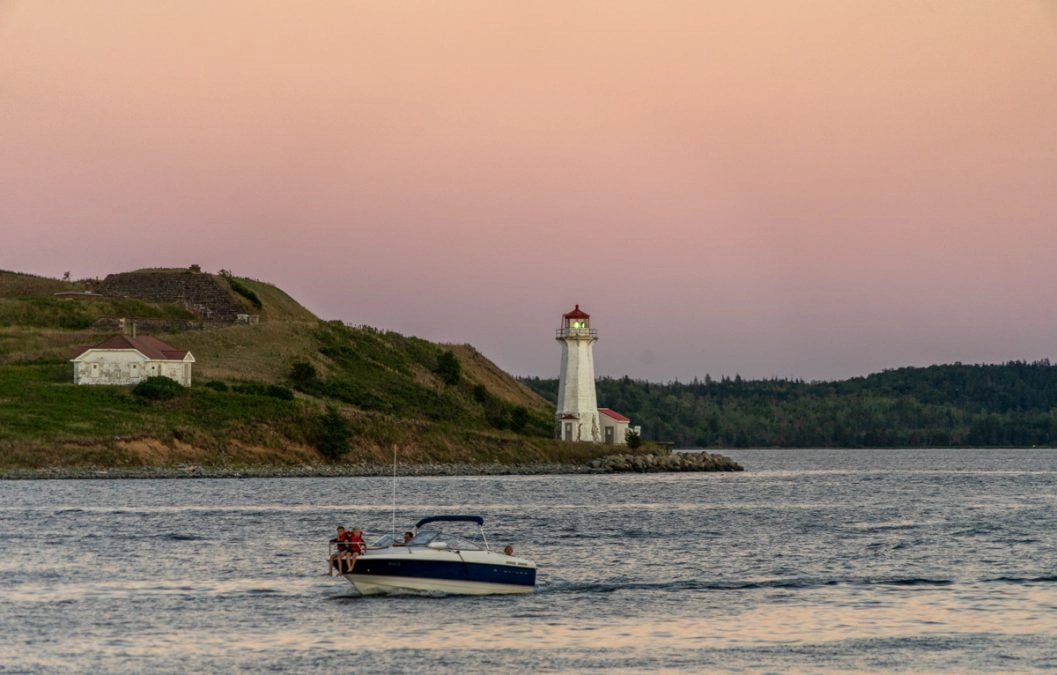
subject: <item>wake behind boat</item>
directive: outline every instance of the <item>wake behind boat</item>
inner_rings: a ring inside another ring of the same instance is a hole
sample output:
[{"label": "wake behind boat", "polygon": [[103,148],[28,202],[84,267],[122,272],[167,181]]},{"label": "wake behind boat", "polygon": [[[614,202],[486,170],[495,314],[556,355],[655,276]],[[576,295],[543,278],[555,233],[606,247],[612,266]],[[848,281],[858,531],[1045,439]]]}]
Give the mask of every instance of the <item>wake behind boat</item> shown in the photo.
[{"label": "wake behind boat", "polygon": [[[357,556],[351,570],[344,575],[362,595],[371,595],[407,592],[471,595],[530,593],[535,590],[536,564],[528,559],[490,550],[483,529],[484,518],[473,515],[445,515],[422,518],[415,526],[412,539],[407,544],[398,544],[388,535]],[[439,523],[477,524],[476,533],[470,537],[442,531],[435,526]]]}]

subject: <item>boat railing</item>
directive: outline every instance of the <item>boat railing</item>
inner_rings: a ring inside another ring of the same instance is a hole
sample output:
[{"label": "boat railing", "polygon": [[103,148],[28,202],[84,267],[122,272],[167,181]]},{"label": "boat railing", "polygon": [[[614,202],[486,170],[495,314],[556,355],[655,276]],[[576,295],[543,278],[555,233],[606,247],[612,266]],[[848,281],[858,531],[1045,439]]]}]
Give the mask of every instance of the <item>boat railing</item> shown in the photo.
[{"label": "boat railing", "polygon": [[[391,540],[386,543],[382,544],[364,542],[360,542],[359,549],[359,556],[371,551],[385,550],[394,547],[404,548],[406,544],[399,542],[392,542]],[[349,542],[342,542],[328,541],[327,558],[339,553],[352,552],[353,543]]]},{"label": "boat railing", "polygon": [[[349,553],[356,552],[362,554],[372,548],[363,542],[358,543],[348,542],[338,542],[330,541],[328,544],[327,556],[329,557],[338,553]],[[354,550],[358,548],[358,552]]]},{"label": "boat railing", "polygon": [[[394,541],[388,534],[371,542],[359,542],[358,556],[373,551],[386,550],[394,547],[399,548],[405,548],[410,555],[416,547],[401,541]],[[478,526],[476,536],[459,538],[465,541],[463,546],[449,550],[457,550],[469,547],[464,544],[470,544],[474,550],[493,551],[482,526]],[[351,542],[329,540],[328,544],[327,553],[328,560],[337,554],[353,552],[353,548],[356,544]],[[430,540],[416,545],[434,548],[441,548],[430,546]],[[449,548],[446,544],[443,548]]]}]

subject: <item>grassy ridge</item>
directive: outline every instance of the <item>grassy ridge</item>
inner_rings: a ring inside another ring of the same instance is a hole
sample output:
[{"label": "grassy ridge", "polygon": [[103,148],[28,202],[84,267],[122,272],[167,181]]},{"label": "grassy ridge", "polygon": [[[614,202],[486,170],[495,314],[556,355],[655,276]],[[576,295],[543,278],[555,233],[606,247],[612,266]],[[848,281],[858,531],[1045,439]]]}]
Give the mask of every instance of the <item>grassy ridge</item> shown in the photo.
[{"label": "grassy ridge", "polygon": [[82,282],[72,282],[5,270],[0,270],[0,298],[9,298],[48,295],[59,292],[70,291],[87,290],[87,285]]},{"label": "grassy ridge", "polygon": [[111,317],[135,317],[139,319],[190,320],[195,317],[188,309],[174,305],[160,305],[127,298],[85,297],[44,297],[0,298],[0,325],[16,325],[25,327],[76,330],[89,328],[99,319]]},{"label": "grassy ridge", "polygon": [[[326,374],[315,385],[304,388],[306,392],[343,402],[361,409],[464,426],[504,428],[502,414],[491,410],[478,393],[477,386],[487,387],[471,370],[455,384],[448,384],[434,371],[445,348],[421,339],[369,328],[349,328],[337,322],[320,323],[315,333]],[[531,410],[524,408],[529,420],[526,427],[537,436],[549,436],[551,427],[549,408],[541,401]],[[511,416],[517,405],[502,401]]]},{"label": "grassy ridge", "polygon": [[222,277],[221,282],[234,290],[233,284],[245,289],[260,301],[261,306],[253,308],[249,311],[259,311],[263,321],[316,321],[317,319],[312,313],[276,286],[262,281],[239,277]]}]

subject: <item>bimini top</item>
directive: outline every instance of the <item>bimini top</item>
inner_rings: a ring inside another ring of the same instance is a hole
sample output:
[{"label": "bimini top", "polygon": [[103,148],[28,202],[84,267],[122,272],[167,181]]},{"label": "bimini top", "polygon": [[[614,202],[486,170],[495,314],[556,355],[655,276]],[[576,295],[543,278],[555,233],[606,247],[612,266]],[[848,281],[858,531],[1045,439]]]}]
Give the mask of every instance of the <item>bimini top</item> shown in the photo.
[{"label": "bimini top", "polygon": [[484,518],[480,516],[470,515],[442,515],[438,516],[427,517],[422,519],[416,523],[415,528],[419,529],[424,525],[434,522],[473,522],[483,527]]}]

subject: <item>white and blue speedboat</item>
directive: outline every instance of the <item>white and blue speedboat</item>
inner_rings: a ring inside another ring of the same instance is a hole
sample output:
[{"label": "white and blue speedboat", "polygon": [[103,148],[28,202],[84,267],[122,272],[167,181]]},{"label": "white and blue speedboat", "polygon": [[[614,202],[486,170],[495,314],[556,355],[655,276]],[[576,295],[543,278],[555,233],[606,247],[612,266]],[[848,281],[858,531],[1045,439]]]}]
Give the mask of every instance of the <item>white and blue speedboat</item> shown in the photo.
[{"label": "white and blue speedboat", "polygon": [[[529,559],[490,550],[483,529],[484,518],[473,515],[444,515],[424,518],[416,524],[413,538],[406,544],[396,544],[389,536],[371,546],[357,557],[351,571],[344,575],[362,595],[402,593],[433,593],[467,595],[530,593],[535,590],[536,564]],[[467,536],[441,531],[435,526],[439,523],[477,524],[475,535]]]}]

